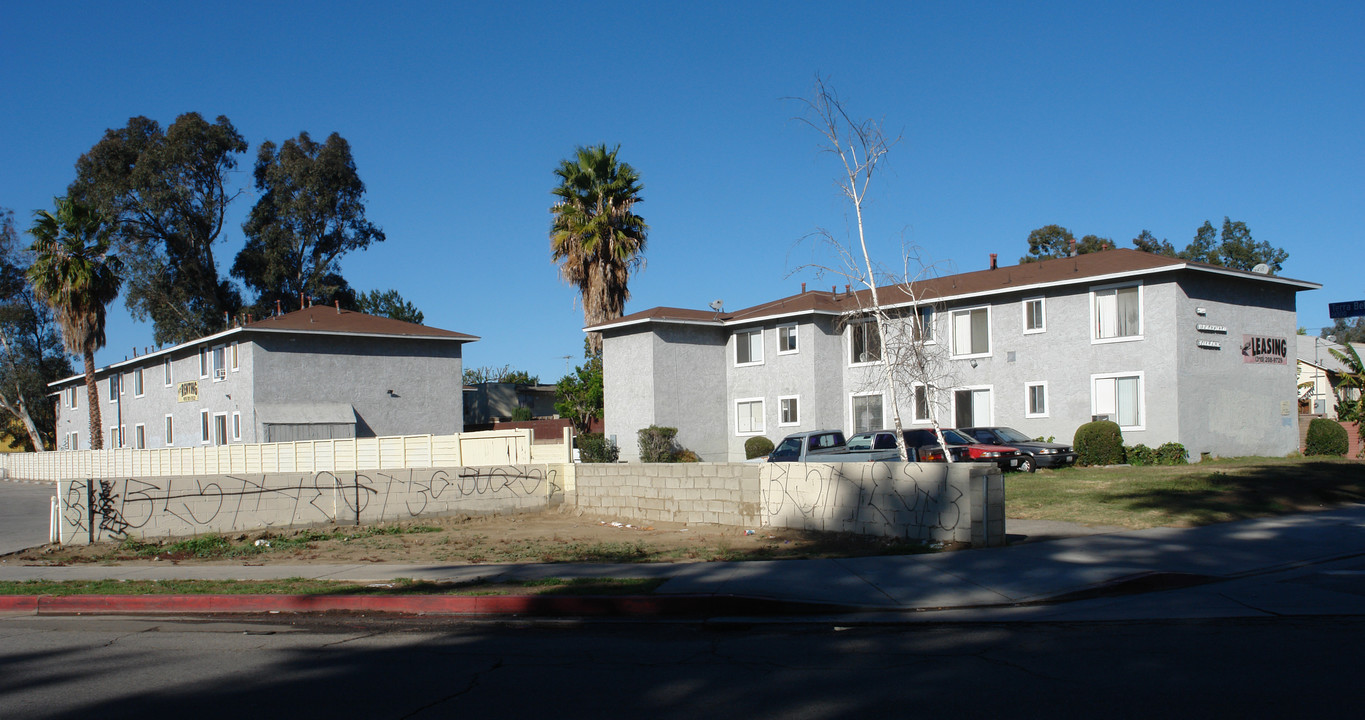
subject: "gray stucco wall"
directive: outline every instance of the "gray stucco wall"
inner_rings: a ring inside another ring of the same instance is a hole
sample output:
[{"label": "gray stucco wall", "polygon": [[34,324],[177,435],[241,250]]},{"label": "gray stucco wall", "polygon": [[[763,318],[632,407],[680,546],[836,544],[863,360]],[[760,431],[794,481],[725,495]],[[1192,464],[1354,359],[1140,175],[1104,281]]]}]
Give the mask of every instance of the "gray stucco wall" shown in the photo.
[{"label": "gray stucco wall", "polygon": [[[259,403],[349,403],[355,408],[357,418],[356,437],[426,434],[451,434],[463,431],[463,384],[460,342],[385,338],[381,341],[363,337],[261,333],[254,337],[258,347],[251,359]],[[259,419],[252,418],[253,425],[259,426]]]},{"label": "gray stucco wall", "polygon": [[[1295,293],[1289,288],[1242,280],[1215,282],[1195,277],[1181,285],[1184,291],[1177,304],[1175,319],[1179,368],[1175,390],[1181,398],[1179,413],[1180,440],[1195,460],[1202,451],[1225,456],[1251,454],[1285,455],[1299,448],[1295,351],[1296,331]],[[1285,339],[1289,352],[1283,364],[1246,363],[1241,353],[1244,334]],[[1218,343],[1218,348],[1199,347],[1199,341]],[[1198,325],[1215,328],[1200,331]]]},{"label": "gray stucco wall", "polygon": [[[604,378],[604,431],[608,438],[614,438],[620,450],[622,461],[638,461],[639,457],[636,432],[640,429],[656,423],[655,408],[654,336],[647,328],[636,328],[631,331],[604,333],[603,370]],[[689,423],[694,425],[702,419]]]}]

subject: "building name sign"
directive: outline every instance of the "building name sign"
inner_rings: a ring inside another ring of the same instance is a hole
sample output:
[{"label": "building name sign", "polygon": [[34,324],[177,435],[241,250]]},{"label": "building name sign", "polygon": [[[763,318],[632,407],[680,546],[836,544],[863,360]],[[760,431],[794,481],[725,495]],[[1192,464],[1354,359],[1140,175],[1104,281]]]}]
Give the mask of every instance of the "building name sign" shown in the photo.
[{"label": "building name sign", "polygon": [[1197,341],[1197,346],[1201,348],[1212,349],[1221,349],[1221,345],[1219,342],[1211,340],[1202,340]]},{"label": "building name sign", "polygon": [[1227,334],[1228,330],[1225,326],[1209,324],[1201,324],[1196,324],[1196,329],[1200,332],[1210,333]]},{"label": "building name sign", "polygon": [[198,399],[198,381],[186,381],[178,384],[177,389],[177,396],[178,402],[196,402]]},{"label": "building name sign", "polygon": [[1286,338],[1250,335],[1243,335],[1242,352],[1244,363],[1269,364],[1287,364],[1288,342]]}]

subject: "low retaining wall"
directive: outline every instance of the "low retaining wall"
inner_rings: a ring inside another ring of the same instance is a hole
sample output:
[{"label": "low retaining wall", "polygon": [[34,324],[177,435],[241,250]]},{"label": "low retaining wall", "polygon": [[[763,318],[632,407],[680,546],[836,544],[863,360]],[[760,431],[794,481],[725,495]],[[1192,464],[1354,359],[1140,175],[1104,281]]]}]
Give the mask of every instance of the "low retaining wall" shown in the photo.
[{"label": "low retaining wall", "polygon": [[61,543],[79,543],[131,537],[140,539],[293,527],[327,523],[346,524],[372,523],[459,513],[504,513],[540,510],[563,501],[562,465],[528,465],[301,473],[253,474],[81,480],[65,480],[58,482],[58,530]]},{"label": "low retaining wall", "polygon": [[683,464],[581,464],[573,466],[573,489],[566,502],[584,511],[637,520],[822,530],[932,541],[964,542],[977,546],[1005,544],[1004,484],[1001,472],[995,466],[971,463],[843,463],[839,464],[755,463],[687,463]]},{"label": "low retaining wall", "polygon": [[461,513],[505,513],[535,511],[565,503],[584,511],[635,520],[823,530],[933,541],[965,542],[978,547],[1005,543],[1004,480],[996,467],[979,464],[856,463],[836,464],[684,463],[680,464],[551,464],[334,472],[213,475],[176,477],[63,480],[58,485],[57,531],[63,544],[133,537],[141,539],[315,525],[373,523]]}]

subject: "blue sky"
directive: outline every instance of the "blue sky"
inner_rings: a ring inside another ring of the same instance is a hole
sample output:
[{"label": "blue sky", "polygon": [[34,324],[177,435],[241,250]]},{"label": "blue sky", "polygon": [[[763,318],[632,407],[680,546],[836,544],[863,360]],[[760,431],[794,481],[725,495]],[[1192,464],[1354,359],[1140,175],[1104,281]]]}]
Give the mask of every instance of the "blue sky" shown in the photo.
[{"label": "blue sky", "polygon": [[[581,310],[549,259],[547,230],[554,168],[578,146],[607,142],[642,174],[645,201],[636,208],[651,226],[644,270],[632,280],[628,313],[660,305],[700,308],[719,298],[732,310],[833,282],[798,268],[829,256],[801,239],[820,226],[844,233],[847,208],[832,185],[839,170],[787,97],[808,96],[818,72],[857,115],[880,118],[904,139],[888,157],[866,212],[873,253],[894,264],[904,243],[916,245],[942,273],[983,269],[993,251],[1010,264],[1026,253],[1028,232],[1047,223],[1111,238],[1124,248],[1144,228],[1182,248],[1202,222],[1229,216],[1290,255],[1281,274],[1325,286],[1299,295],[1299,325],[1328,326],[1327,303],[1365,298],[1359,234],[1365,226],[1365,5],[1358,3],[757,3],[181,3],[86,3],[9,1],[0,10],[0,77],[6,97],[0,119],[0,200],[24,226],[73,180],[75,160],[111,129],[141,114],[168,125],[182,112],[227,116],[252,145],[232,179],[240,191],[217,254],[224,275],[243,240],[240,226],[255,199],[249,173],[259,142],[338,132],[349,141],[367,191],[367,213],[389,240],[342,259],[342,272],[358,290],[394,288],[424,311],[427,324],[483,337],[466,348],[466,366],[512,364],[551,382],[582,360]],[[132,322],[121,302],[112,307],[103,366],[152,343],[150,327]]]}]

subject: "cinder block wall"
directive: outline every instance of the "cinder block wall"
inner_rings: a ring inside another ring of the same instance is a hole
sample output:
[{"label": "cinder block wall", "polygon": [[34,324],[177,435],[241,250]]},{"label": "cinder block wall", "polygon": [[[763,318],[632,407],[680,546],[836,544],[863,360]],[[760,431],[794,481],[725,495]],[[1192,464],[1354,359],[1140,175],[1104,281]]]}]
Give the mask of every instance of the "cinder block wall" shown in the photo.
[{"label": "cinder block wall", "polygon": [[696,463],[650,464],[626,464],[578,464],[573,467],[573,491],[567,501],[583,511],[636,520],[720,524],[744,527],[761,526],[759,482],[761,463]]},{"label": "cinder block wall", "polygon": [[190,476],[137,479],[127,478],[59,481],[60,542],[77,544],[128,537],[142,539],[305,526],[326,523],[348,524],[381,522],[457,513],[507,513],[539,510],[563,502],[562,466],[530,465],[332,472]]},{"label": "cinder block wall", "polygon": [[881,463],[797,464],[775,463],[761,466],[761,499],[766,526],[854,533],[916,540],[961,542],[979,546],[1004,545],[1005,529],[1003,476],[995,466],[976,463]]}]

